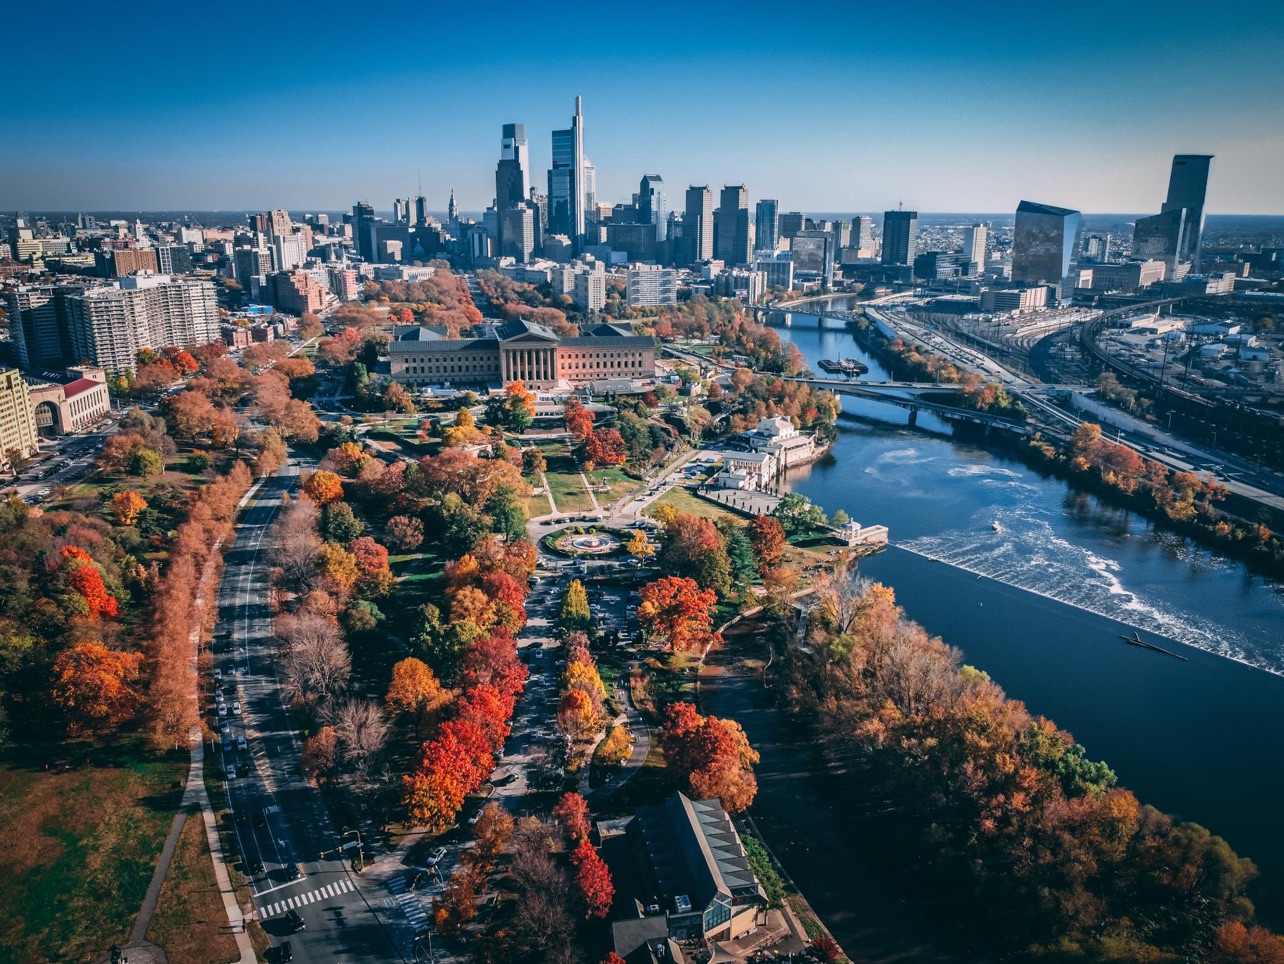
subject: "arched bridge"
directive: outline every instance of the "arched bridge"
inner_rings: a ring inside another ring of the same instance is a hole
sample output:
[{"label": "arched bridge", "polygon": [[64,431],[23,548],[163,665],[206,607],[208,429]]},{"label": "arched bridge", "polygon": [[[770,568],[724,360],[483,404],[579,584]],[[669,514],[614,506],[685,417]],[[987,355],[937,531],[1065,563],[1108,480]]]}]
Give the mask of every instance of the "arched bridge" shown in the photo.
[{"label": "arched bridge", "polygon": [[927,411],[952,420],[970,422],[1024,433],[1028,430],[1026,424],[1017,420],[929,400],[928,395],[950,391],[949,387],[933,383],[903,382],[861,382],[838,379],[791,377],[787,380],[805,383],[815,388],[832,392],[836,394],[869,399],[895,405],[910,410],[910,425],[915,424],[917,411]]}]

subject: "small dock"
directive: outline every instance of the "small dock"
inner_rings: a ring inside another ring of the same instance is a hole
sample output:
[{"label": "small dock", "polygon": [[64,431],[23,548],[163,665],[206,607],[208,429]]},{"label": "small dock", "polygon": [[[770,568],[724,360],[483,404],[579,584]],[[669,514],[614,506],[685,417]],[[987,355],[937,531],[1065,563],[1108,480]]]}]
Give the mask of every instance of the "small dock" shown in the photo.
[{"label": "small dock", "polygon": [[1120,634],[1120,638],[1128,644],[1160,653],[1187,662],[1189,658],[1164,648],[1153,643],[1147,642],[1141,639],[1138,632],[1134,630],[1133,636]]},{"label": "small dock", "polygon": [[854,358],[842,358],[837,360],[831,359],[822,359],[817,363],[818,367],[828,374],[835,375],[842,375],[848,377],[856,377],[868,373],[869,369],[865,364]]}]

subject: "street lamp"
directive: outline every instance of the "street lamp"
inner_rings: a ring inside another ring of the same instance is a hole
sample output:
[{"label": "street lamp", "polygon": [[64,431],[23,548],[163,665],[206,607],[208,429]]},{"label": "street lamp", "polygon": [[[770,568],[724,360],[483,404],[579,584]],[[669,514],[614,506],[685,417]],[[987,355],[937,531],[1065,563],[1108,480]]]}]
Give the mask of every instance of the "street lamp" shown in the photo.
[{"label": "street lamp", "polygon": [[343,832],[344,837],[355,835],[357,844],[358,864],[357,871],[359,874],[363,872],[364,866],[363,849],[360,832],[359,830],[349,830],[345,828]]}]

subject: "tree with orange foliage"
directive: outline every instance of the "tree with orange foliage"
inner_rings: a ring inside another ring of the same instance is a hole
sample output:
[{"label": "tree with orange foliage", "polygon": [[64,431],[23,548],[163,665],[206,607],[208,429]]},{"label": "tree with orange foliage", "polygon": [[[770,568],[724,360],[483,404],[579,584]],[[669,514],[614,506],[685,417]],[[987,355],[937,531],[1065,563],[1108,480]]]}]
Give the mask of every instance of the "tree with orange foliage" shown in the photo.
[{"label": "tree with orange foliage", "polygon": [[751,546],[761,572],[765,572],[780,567],[787,543],[784,530],[779,521],[769,516],[759,514],[749,525],[749,537]]},{"label": "tree with orange foliage", "polygon": [[196,358],[186,350],[178,347],[167,347],[162,350],[164,356],[179,374],[186,376],[196,374],[200,369],[200,365]]},{"label": "tree with orange foliage", "polygon": [[329,450],[324,458],[325,466],[343,477],[352,478],[358,475],[361,469],[371,458],[357,442],[345,442]]},{"label": "tree with orange foliage", "polygon": [[663,577],[644,586],[641,591],[642,600],[637,609],[639,621],[643,627],[663,640],[668,649],[677,652],[702,651],[717,640],[717,635],[710,632],[713,618],[712,609],[718,598],[712,589],[701,590],[695,580],[684,577]]},{"label": "tree with orange foliage", "polygon": [[75,546],[66,546],[60,551],[64,561],[63,567],[67,575],[69,587],[77,594],[71,600],[75,609],[93,621],[104,616],[115,617],[118,612],[118,603],[115,597],[108,593],[99,572],[90,555],[84,550]]},{"label": "tree with orange foliage", "polygon": [[752,768],[759,760],[759,754],[751,748],[741,726],[734,721],[701,716],[689,702],[672,703],[665,711],[665,721],[659,732],[658,741],[667,763],[686,779],[691,796],[696,799],[718,799],[729,813],[739,813],[752,803],[757,787]]},{"label": "tree with orange foliage", "polygon": [[341,500],[344,495],[342,481],[337,474],[327,471],[318,471],[311,474],[303,484],[302,491],[315,505],[322,506],[330,502]]},{"label": "tree with orange foliage", "polygon": [[526,585],[518,582],[506,572],[489,572],[482,579],[482,590],[493,602],[497,623],[501,627],[515,633],[525,625],[527,615],[524,605],[527,593]]},{"label": "tree with orange foliage", "polygon": [[591,829],[588,818],[589,810],[586,800],[581,794],[572,791],[562,795],[552,812],[552,817],[564,830],[570,843],[574,844],[587,838]]},{"label": "tree with orange foliage", "polygon": [[352,554],[359,575],[354,586],[356,592],[364,598],[378,598],[386,595],[395,583],[395,578],[390,569],[388,550],[370,536],[361,536],[348,543],[348,551]]},{"label": "tree with orange foliage", "polygon": [[584,837],[572,852],[571,859],[575,869],[575,880],[586,908],[586,917],[605,917],[609,911],[614,897],[614,888],[609,869],[589,840]]},{"label": "tree with orange foliage", "polygon": [[463,926],[476,915],[476,901],[478,887],[480,883],[479,876],[474,871],[465,869],[458,871],[452,875],[444,891],[433,899],[434,922],[438,933],[446,935],[458,935]]},{"label": "tree with orange foliage", "polygon": [[459,680],[460,684],[467,688],[482,683],[489,684],[504,695],[515,696],[523,691],[528,674],[528,670],[518,657],[516,642],[512,635],[503,629],[473,640],[465,654]]},{"label": "tree with orange foliage", "polygon": [[582,445],[592,431],[594,415],[586,410],[578,398],[572,397],[564,405],[564,421],[566,429],[570,434],[573,445]]},{"label": "tree with orange foliage", "polygon": [[392,712],[415,716],[421,722],[439,711],[451,701],[451,692],[443,688],[430,667],[419,659],[411,657],[398,662],[393,666],[391,682],[385,698],[385,703]]},{"label": "tree with orange foliage", "polygon": [[1249,927],[1237,920],[1223,924],[1217,929],[1213,955],[1211,959],[1212,964],[1284,964],[1284,939],[1262,927]]},{"label": "tree with orange foliage", "polygon": [[496,615],[495,608],[490,598],[482,590],[466,585],[453,595],[450,602],[450,618],[453,623],[468,622],[482,632],[486,632],[496,625]]},{"label": "tree with orange foliage", "polygon": [[626,961],[613,951],[608,953],[608,956],[600,964],[627,964]]},{"label": "tree with orange foliage", "polygon": [[492,802],[485,805],[474,827],[473,833],[477,844],[476,849],[488,860],[494,860],[499,854],[512,836],[515,825],[514,819],[500,804]]},{"label": "tree with orange foliage", "polygon": [[324,542],[316,552],[316,561],[323,588],[332,595],[345,596],[352,591],[360,575],[354,556],[340,545],[332,542]]},{"label": "tree with orange foliage", "polygon": [[556,716],[557,723],[562,732],[572,741],[586,740],[601,729],[601,720],[590,695],[581,689],[568,690],[561,698]]},{"label": "tree with orange foliage", "polygon": [[520,379],[510,383],[505,390],[504,411],[504,427],[515,432],[523,432],[534,421],[536,396],[524,384]]},{"label": "tree with orange foliage", "polygon": [[584,440],[582,457],[586,468],[590,469],[595,466],[608,466],[621,465],[627,460],[628,448],[619,432],[614,429],[605,429],[599,428],[592,431]]},{"label": "tree with orange foliage", "polygon": [[337,738],[335,729],[330,726],[325,726],[305,740],[302,748],[301,761],[304,774],[311,779],[320,780],[332,774],[336,766]]},{"label": "tree with orange foliage", "polygon": [[140,653],[127,653],[109,649],[99,641],[85,641],[61,653],[53,665],[52,701],[65,715],[71,735],[78,736],[116,726],[133,716],[139,704],[140,695],[135,685],[139,679],[143,658]]},{"label": "tree with orange foliage", "polygon": [[141,513],[148,508],[148,504],[142,496],[131,490],[117,492],[109,501],[109,507],[116,520],[121,526],[133,526]]}]

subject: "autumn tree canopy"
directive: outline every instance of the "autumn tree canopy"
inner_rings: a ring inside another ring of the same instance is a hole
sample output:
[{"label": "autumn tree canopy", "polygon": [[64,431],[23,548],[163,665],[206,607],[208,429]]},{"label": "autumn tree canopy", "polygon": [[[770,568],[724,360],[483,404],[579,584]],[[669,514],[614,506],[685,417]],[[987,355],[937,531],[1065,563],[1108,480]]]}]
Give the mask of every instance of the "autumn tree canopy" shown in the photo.
[{"label": "autumn tree canopy", "polygon": [[668,649],[679,652],[693,652],[702,651],[717,640],[712,632],[713,610],[718,595],[711,589],[701,589],[692,578],[670,576],[661,578],[643,586],[638,611],[638,618],[643,627],[663,640]]}]

